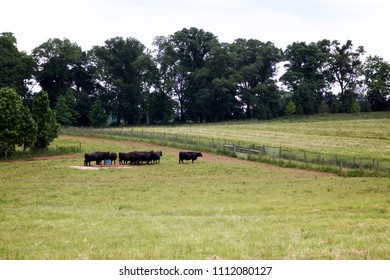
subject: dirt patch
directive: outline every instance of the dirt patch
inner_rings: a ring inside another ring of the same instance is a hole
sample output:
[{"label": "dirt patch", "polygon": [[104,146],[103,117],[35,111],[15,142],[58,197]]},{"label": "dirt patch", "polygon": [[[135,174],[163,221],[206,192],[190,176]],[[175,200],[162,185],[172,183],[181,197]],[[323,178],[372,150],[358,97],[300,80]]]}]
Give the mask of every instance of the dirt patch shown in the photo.
[{"label": "dirt patch", "polygon": [[17,160],[15,160],[15,162],[19,162],[34,161],[49,160],[53,160],[70,159],[79,158],[79,156],[77,155],[60,155],[58,156],[53,156],[39,157],[29,158]]},{"label": "dirt patch", "polygon": [[87,170],[91,171],[96,170],[106,170],[114,168],[129,169],[133,168],[129,166],[117,165],[108,165],[106,166],[102,165],[100,166],[69,166],[70,168],[82,170]]}]

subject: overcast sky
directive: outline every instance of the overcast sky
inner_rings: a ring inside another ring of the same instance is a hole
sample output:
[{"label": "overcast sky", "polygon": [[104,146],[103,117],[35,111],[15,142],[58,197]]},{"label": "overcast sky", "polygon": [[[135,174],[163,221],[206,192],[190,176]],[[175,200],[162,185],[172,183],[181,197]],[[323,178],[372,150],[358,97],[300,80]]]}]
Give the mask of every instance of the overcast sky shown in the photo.
[{"label": "overcast sky", "polygon": [[220,42],[233,42],[236,38],[258,39],[264,42],[271,41],[281,49],[296,41],[313,42],[324,39],[337,40],[344,44],[350,38],[355,47],[362,45],[368,54],[379,55],[389,62],[390,58],[390,22],[389,18],[390,1],[382,0],[180,0],[65,0],[61,1],[47,0],[0,0],[0,32],[13,32],[18,42],[18,49],[30,53],[32,49],[51,38],[69,39],[86,50],[96,45],[104,45],[104,41],[117,36],[136,38],[148,48],[152,47],[152,41],[155,36],[167,36],[184,28],[195,27],[212,33],[219,38]]}]

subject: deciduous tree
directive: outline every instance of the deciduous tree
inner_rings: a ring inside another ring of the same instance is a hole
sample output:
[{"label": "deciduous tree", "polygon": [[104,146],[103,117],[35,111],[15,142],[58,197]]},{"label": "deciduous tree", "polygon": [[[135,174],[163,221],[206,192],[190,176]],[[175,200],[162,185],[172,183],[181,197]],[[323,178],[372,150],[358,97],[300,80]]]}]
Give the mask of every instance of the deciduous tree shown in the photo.
[{"label": "deciduous tree", "polygon": [[21,132],[21,127],[23,116],[23,106],[22,99],[18,95],[14,89],[10,88],[0,88],[0,157],[5,155],[5,153],[11,154],[15,149],[15,145],[19,144],[19,136]]},{"label": "deciduous tree", "polygon": [[358,95],[357,88],[361,82],[360,79],[361,68],[362,64],[361,57],[365,52],[363,47],[361,46],[353,50],[353,45],[351,40],[348,40],[343,46],[336,40],[331,43],[329,62],[329,68],[335,83],[339,88],[338,98],[340,102],[342,112],[352,112],[354,103],[356,100]]},{"label": "deciduous tree", "polygon": [[329,92],[330,87],[328,81],[329,74],[326,67],[329,56],[328,48],[324,47],[328,44],[326,40],[315,43],[306,44],[305,42],[296,42],[286,48],[284,54],[287,64],[285,64],[286,72],[280,79],[292,93],[293,100],[297,107],[300,114],[315,114],[319,112],[320,105],[326,93]]},{"label": "deciduous tree", "polygon": [[47,92],[42,90],[34,95],[33,99],[32,110],[32,115],[37,125],[37,135],[36,140],[34,144],[34,148],[39,149],[47,148],[52,141],[57,137],[61,126],[57,123],[55,115],[50,108],[50,103],[49,98]]},{"label": "deciduous tree", "polygon": [[378,56],[369,56],[366,60],[363,66],[362,73],[366,79],[364,81],[367,88],[367,99],[370,104],[373,111],[381,111],[390,109],[390,64]]},{"label": "deciduous tree", "polygon": [[33,70],[34,66],[34,62],[31,56],[28,55],[24,52],[19,52],[17,48],[17,41],[13,34],[9,32],[0,33],[0,88],[5,87],[10,87],[15,89],[19,96],[23,98],[28,98],[30,92],[28,86],[28,82],[32,77]]},{"label": "deciduous tree", "polygon": [[92,51],[93,63],[96,68],[96,78],[102,87],[99,95],[107,110],[119,125],[123,120],[126,124],[136,124],[141,122],[144,117],[145,111],[145,97],[144,93],[149,91],[154,82],[155,76],[155,68],[150,54],[146,53],[144,45],[134,38],[130,38],[124,39],[120,37],[116,37],[106,41],[104,46],[100,47],[94,47]]},{"label": "deciduous tree", "polygon": [[89,120],[91,125],[95,127],[101,127],[106,126],[108,121],[108,117],[103,106],[102,102],[98,96],[93,105],[89,114]]}]

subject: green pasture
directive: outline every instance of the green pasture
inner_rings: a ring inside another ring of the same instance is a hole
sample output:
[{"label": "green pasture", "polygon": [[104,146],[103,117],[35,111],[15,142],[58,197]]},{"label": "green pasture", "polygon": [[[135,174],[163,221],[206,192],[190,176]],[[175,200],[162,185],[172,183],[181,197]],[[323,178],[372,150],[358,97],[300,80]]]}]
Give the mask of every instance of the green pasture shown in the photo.
[{"label": "green pasture", "polygon": [[183,135],[195,138],[200,136],[217,139],[235,144],[247,144],[264,145],[289,148],[314,152],[319,152],[331,155],[338,155],[355,156],[360,158],[375,159],[390,165],[390,112],[381,112],[379,113],[327,115],[321,116],[263,121],[249,121],[227,122],[211,124],[192,124],[172,126],[147,126],[131,128],[123,128],[124,131],[143,131],[145,134],[150,131]]},{"label": "green pasture", "polygon": [[[206,153],[194,163],[178,164],[177,150],[152,145],[129,143],[125,141],[61,136],[52,145],[71,146],[82,144],[82,151],[72,157],[22,161],[0,161],[0,259],[210,259],[216,256],[221,259],[390,259],[390,182],[388,178],[352,178],[278,167],[236,159],[220,157]],[[83,165],[83,153],[100,150],[114,152],[151,149],[164,151],[160,164],[150,165],[102,168],[98,170],[80,170],[72,167]],[[191,126],[195,131],[203,126]],[[218,124],[212,127],[218,132]]]},{"label": "green pasture", "polygon": [[[245,121],[202,124],[187,124],[164,126],[146,126],[111,128],[64,128],[63,133],[93,137],[104,137],[114,139],[125,139],[190,149],[198,149],[225,153],[232,150],[233,145],[251,147],[258,151],[267,151],[267,156],[259,157],[255,155],[250,159],[283,166],[298,167],[336,173],[348,176],[390,176],[390,112],[328,115],[316,115],[318,116],[264,121]],[[226,143],[231,148],[224,150]],[[272,156],[272,151],[276,151],[276,155]],[[278,152],[283,150],[283,156]]]}]

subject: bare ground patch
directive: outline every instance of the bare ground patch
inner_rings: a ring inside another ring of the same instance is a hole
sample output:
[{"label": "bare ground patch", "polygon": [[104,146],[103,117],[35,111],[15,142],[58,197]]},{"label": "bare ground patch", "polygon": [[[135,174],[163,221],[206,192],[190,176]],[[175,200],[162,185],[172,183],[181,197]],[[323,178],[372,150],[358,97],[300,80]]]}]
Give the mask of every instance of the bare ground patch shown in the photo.
[{"label": "bare ground patch", "polygon": [[123,169],[129,169],[133,168],[131,166],[117,165],[96,165],[94,166],[69,166],[69,168],[77,169],[82,170],[87,170],[91,171],[96,170],[106,170],[114,168]]},{"label": "bare ground patch", "polygon": [[34,161],[51,160],[69,159],[73,159],[78,158],[80,157],[77,155],[61,155],[57,156],[52,156],[36,157],[23,159],[15,160],[15,162],[19,162]]}]

